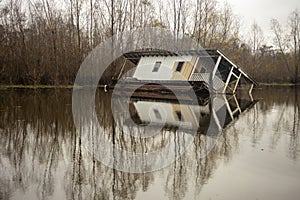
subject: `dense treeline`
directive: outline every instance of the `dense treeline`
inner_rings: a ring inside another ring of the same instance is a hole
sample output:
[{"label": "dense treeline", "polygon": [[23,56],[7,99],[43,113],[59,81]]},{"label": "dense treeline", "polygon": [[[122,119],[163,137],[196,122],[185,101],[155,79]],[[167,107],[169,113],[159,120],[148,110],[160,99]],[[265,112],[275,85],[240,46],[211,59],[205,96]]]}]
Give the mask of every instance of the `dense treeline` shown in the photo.
[{"label": "dense treeline", "polygon": [[275,19],[271,21],[271,26],[274,33],[274,43],[271,47],[264,43],[263,34],[260,27],[255,23],[251,26],[251,31],[245,40],[241,35],[239,18],[233,12],[230,4],[221,4],[216,0],[169,0],[165,1],[143,0],[67,0],[61,1],[39,0],[2,0],[0,4],[0,84],[48,85],[73,84],[78,69],[85,56],[99,43],[117,33],[143,27],[159,27],[171,29],[175,36],[188,35],[197,41],[205,48],[219,48],[259,82],[288,82],[297,83],[300,59],[300,19],[298,11],[292,12],[288,19],[288,27],[282,27]]}]

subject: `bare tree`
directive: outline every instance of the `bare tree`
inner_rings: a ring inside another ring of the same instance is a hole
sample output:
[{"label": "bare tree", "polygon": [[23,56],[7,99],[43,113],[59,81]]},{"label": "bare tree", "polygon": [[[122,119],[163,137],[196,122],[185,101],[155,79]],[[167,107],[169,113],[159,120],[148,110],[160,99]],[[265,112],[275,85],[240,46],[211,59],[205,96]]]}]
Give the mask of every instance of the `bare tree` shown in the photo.
[{"label": "bare tree", "polygon": [[260,48],[264,40],[263,32],[260,26],[255,22],[254,22],[251,27],[250,37],[250,41],[249,43],[251,44],[252,48],[252,52],[255,54]]},{"label": "bare tree", "polygon": [[296,84],[298,83],[299,75],[300,56],[300,16],[299,16],[300,14],[298,10],[296,10],[292,12],[289,17],[289,24],[291,31],[292,48],[291,50],[293,53],[294,75],[294,83]]},{"label": "bare tree", "polygon": [[290,71],[291,73],[291,68],[287,57],[286,54],[287,49],[288,45],[288,40],[284,34],[284,33],[281,26],[278,21],[279,20],[273,19],[271,21],[271,28],[273,31],[275,36],[274,41],[277,47],[278,47],[285,65],[289,72]]},{"label": "bare tree", "polygon": [[226,2],[223,9],[220,17],[221,25],[221,42],[224,43],[228,40],[230,33],[233,29],[234,17],[235,17],[233,13],[232,9],[229,3],[227,2]]}]

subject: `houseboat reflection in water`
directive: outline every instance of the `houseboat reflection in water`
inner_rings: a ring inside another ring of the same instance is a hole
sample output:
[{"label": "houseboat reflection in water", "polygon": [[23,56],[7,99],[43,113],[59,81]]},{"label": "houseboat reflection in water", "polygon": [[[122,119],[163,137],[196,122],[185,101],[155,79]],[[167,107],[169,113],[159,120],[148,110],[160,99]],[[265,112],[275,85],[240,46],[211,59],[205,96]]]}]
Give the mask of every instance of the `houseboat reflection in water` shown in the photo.
[{"label": "houseboat reflection in water", "polygon": [[[212,136],[221,134],[221,130],[225,129],[232,123],[243,113],[253,106],[256,102],[250,94],[239,96],[235,95],[216,95],[210,98],[202,99],[196,102],[194,101],[179,101],[173,100],[173,101],[161,99],[154,99],[138,98],[132,97],[129,102],[125,102],[125,98],[114,98],[114,107],[119,107],[115,110],[123,110],[122,118],[124,119],[124,126],[133,125],[140,126],[161,127],[166,130],[180,130],[186,132],[194,132],[206,135],[208,130],[209,126],[213,126],[214,131],[208,134]],[[126,110],[127,104],[129,105],[128,113]],[[116,114],[115,116],[121,116]]]}]

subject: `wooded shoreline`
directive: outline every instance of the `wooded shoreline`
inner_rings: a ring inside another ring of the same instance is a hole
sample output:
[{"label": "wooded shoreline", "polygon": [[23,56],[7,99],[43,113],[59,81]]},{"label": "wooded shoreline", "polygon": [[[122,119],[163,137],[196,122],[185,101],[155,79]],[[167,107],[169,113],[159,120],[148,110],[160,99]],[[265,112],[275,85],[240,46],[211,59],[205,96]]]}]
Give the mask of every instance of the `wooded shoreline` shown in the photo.
[{"label": "wooded shoreline", "polygon": [[[242,26],[240,17],[235,14],[230,4],[221,2],[217,0],[175,0],[166,2],[146,0],[103,0],[99,1],[87,0],[73,0],[57,2],[48,0],[38,1],[29,1],[9,0],[0,2],[0,85],[44,85],[48,86],[57,85],[72,85],[81,64],[87,55],[98,45],[115,35],[128,31],[134,31],[145,27],[166,29],[170,31],[176,39],[183,35],[187,36],[195,41],[205,49],[219,49],[229,58],[258,82],[269,84],[293,84],[298,85],[300,81],[300,10],[293,10],[286,19],[286,25],[280,23],[275,19],[270,19],[270,27],[272,31],[272,38],[267,41],[260,26],[255,22],[250,26],[248,35],[242,35]],[[115,77],[118,72],[118,67],[113,67],[107,77]]]},{"label": "wooded shoreline", "polygon": [[[71,85],[0,85],[0,89],[72,89],[76,87],[77,86]],[[257,83],[259,84],[257,88],[274,87],[299,87],[300,85],[300,84],[284,83]],[[103,88],[106,86],[101,84],[101,85],[98,86],[98,88]]]}]

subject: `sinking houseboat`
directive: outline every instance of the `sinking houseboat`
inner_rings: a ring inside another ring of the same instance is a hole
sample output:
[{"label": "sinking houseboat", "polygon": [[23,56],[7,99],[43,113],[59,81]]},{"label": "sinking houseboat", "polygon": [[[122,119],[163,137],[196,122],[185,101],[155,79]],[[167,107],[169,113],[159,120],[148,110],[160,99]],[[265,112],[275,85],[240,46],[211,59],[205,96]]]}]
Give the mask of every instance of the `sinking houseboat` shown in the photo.
[{"label": "sinking houseboat", "polygon": [[[173,52],[157,50],[158,51],[141,51],[131,52],[124,54],[127,63],[129,61],[136,66],[135,70],[130,75],[126,75],[116,81],[115,89],[124,92],[132,90],[136,91],[135,95],[142,97],[149,97],[149,92],[151,92],[154,98],[161,97],[161,94],[168,95],[175,91],[179,91],[176,93],[185,93],[192,88],[198,96],[198,94],[206,96],[210,93],[221,94],[234,94],[240,89],[247,90],[250,94],[253,88],[258,84],[255,81],[221,52],[218,50],[199,50],[181,51]],[[123,73],[123,67],[120,72]]]}]

